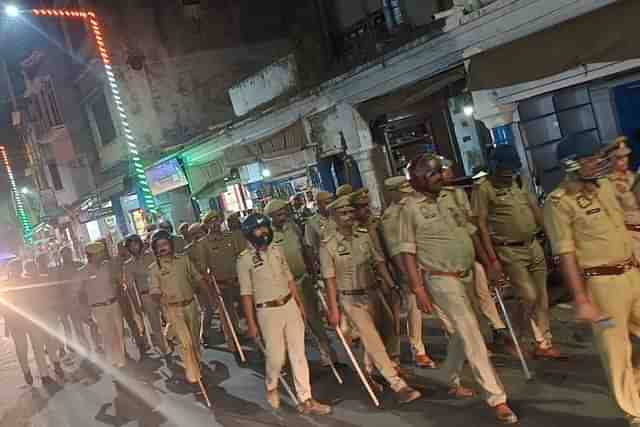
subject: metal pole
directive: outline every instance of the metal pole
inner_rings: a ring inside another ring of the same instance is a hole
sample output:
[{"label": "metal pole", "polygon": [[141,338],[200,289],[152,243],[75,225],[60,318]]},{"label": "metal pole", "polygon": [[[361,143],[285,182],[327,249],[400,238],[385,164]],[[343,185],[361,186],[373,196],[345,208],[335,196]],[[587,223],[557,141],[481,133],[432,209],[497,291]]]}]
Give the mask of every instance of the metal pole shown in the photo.
[{"label": "metal pole", "polygon": [[228,311],[227,310],[221,291],[213,274],[210,274],[214,288],[219,300],[220,305],[222,309],[225,322],[226,322],[233,339],[235,345],[238,351],[239,356],[242,363],[246,363],[246,358],[245,356],[232,322]]},{"label": "metal pole", "polygon": [[525,376],[527,380],[531,380],[533,377],[529,369],[526,361],[523,354],[519,343],[514,330],[509,316],[502,298],[501,293],[497,285],[494,289],[495,295],[503,314],[512,339],[516,348],[517,353],[521,363]]},{"label": "metal pole", "polygon": [[[338,336],[340,340],[343,345],[346,352],[362,383],[367,391],[375,406],[377,407],[381,406],[378,399],[362,370],[346,340],[341,330],[339,324],[335,329]],[[328,306],[324,297],[320,289],[316,288],[317,293],[321,303],[326,312],[329,313]]]}]

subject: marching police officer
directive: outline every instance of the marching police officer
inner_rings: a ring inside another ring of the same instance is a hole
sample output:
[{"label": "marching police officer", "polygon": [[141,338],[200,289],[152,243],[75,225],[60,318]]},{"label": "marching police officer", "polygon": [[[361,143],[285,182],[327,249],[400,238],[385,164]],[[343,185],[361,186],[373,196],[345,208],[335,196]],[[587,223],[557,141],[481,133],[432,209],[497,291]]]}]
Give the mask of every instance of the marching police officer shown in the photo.
[{"label": "marching police officer", "polygon": [[173,328],[180,342],[179,351],[185,370],[187,383],[196,384],[201,380],[201,352],[199,343],[200,335],[200,310],[194,296],[202,292],[209,293],[208,285],[187,256],[176,254],[173,236],[165,230],[158,230],[152,236],[151,247],[156,260],[150,267],[150,294],[158,305],[163,304],[168,322]]},{"label": "marching police officer", "polygon": [[323,366],[328,366],[332,356],[327,352],[330,347],[328,337],[324,328],[319,310],[319,303],[312,278],[310,268],[314,268],[303,244],[303,238],[297,224],[292,221],[287,202],[277,199],[272,199],[265,207],[264,214],[270,218],[273,228],[273,245],[279,248],[284,255],[297,287],[298,292],[304,305],[304,310],[309,327],[320,342],[320,355]]},{"label": "marching police officer", "polygon": [[414,192],[405,176],[397,176],[386,179],[384,184],[390,203],[384,212],[381,219],[383,230],[384,244],[387,249],[386,253],[392,258],[396,273],[395,277],[399,278],[407,303],[409,338],[414,356],[416,367],[435,369],[436,364],[427,353],[422,338],[423,324],[422,313],[417,306],[415,296],[410,290],[408,283],[402,255],[399,251],[399,223],[400,213],[405,202],[406,197],[410,197]]},{"label": "marching police officer", "polygon": [[127,285],[133,292],[135,299],[139,297],[144,313],[148,319],[150,330],[150,335],[153,343],[163,355],[168,352],[168,347],[162,329],[161,312],[161,308],[150,295],[150,281],[149,268],[154,262],[153,254],[149,251],[144,249],[144,245],[140,236],[136,234],[131,234],[125,240],[125,246],[130,255],[124,266],[125,270]]},{"label": "marching police officer", "polygon": [[640,204],[632,190],[638,175],[629,170],[629,158],[631,151],[627,145],[628,141],[626,137],[619,137],[615,143],[617,148],[614,152],[613,172],[608,176],[612,182],[616,191],[616,195],[625,213],[625,222],[628,230],[630,231],[634,241],[634,251],[639,260],[640,258]]},{"label": "marching police officer", "polygon": [[504,272],[518,291],[523,308],[522,313],[522,334],[527,335],[530,330],[535,341],[534,357],[546,359],[557,359],[566,357],[553,347],[550,325],[546,262],[543,248],[535,237],[543,225],[542,214],[535,197],[519,187],[514,177],[516,171],[521,168],[521,162],[515,148],[510,145],[498,145],[492,154],[494,170],[491,176],[484,180],[478,181],[473,190],[472,199],[473,212],[476,218],[480,236],[493,268],[499,272]]},{"label": "marching police officer", "polygon": [[[63,303],[60,317],[65,333],[66,343],[69,347],[69,342],[73,340],[73,335],[74,331],[79,344],[88,352],[90,348],[85,331],[83,313],[87,310],[77,300],[73,294],[74,287],[69,284],[63,284],[59,286],[60,297]],[[61,264],[56,273],[57,281],[68,281],[74,278],[82,264],[74,262],[72,248],[65,246],[60,249]]]},{"label": "marching police officer", "polygon": [[330,192],[321,191],[316,194],[316,201],[318,210],[316,214],[309,218],[306,223],[304,236],[306,245],[311,248],[311,249],[315,255],[319,254],[320,243],[323,238],[323,236],[332,234],[335,230],[335,221],[331,218],[329,210],[327,206],[334,200],[334,196]]},{"label": "marching police officer", "polygon": [[335,193],[336,198],[341,197],[345,195],[351,194],[353,192],[353,188],[351,184],[344,184],[339,186],[336,190],[336,195]]},{"label": "marching police officer", "polygon": [[[391,290],[395,285],[392,279],[386,263],[376,264],[375,271],[384,291],[381,295],[378,291],[378,298],[373,299],[374,316],[379,331],[384,341],[387,351],[396,365],[400,363],[399,315],[400,307]],[[355,232],[359,234],[368,234],[378,253],[384,255],[379,232],[380,222],[380,217],[374,216],[371,212],[369,202],[369,191],[365,187],[350,194],[350,202],[353,209],[353,216],[355,227]]]},{"label": "marching police officer", "polygon": [[[422,395],[413,389],[400,377],[383,343],[374,321],[374,307],[375,295],[371,295],[374,282],[372,263],[381,266],[385,263],[384,258],[373,243],[368,233],[359,233],[354,231],[353,209],[349,196],[343,196],[336,199],[329,207],[335,211],[337,231],[323,240],[320,250],[321,270],[326,283],[329,313],[329,322],[334,328],[341,324],[341,316],[345,316],[349,325],[357,331],[362,341],[367,356],[389,384],[399,402],[407,403],[417,399]],[[378,388],[381,387],[368,377],[369,382]]]},{"label": "marching police officer", "polygon": [[180,254],[184,252],[187,242],[183,236],[173,234],[174,230],[173,226],[170,221],[166,220],[159,223],[157,227],[160,230],[164,230],[168,232],[171,236],[174,242],[175,253]]},{"label": "marching police officer", "polygon": [[560,267],[566,283],[573,292],[577,319],[591,323],[596,343],[614,399],[632,426],[640,425],[640,399],[631,359],[631,345],[629,337],[632,328],[640,323],[640,313],[637,309],[640,303],[640,273],[633,252],[633,239],[625,224],[625,212],[616,197],[616,190],[609,180],[603,179],[610,171],[611,153],[596,142],[568,137],[558,144],[557,157],[567,173],[564,181],[548,196],[544,209],[545,222],[554,254],[560,258]]},{"label": "marching police officer", "polygon": [[293,276],[284,256],[279,248],[272,244],[273,232],[269,219],[261,214],[252,214],[246,218],[242,225],[243,234],[251,245],[240,256],[237,263],[242,301],[248,325],[248,335],[252,338],[258,338],[258,324],[265,340],[266,352],[266,386],[267,400],[273,408],[279,408],[278,381],[288,353],[298,397],[301,404],[299,410],[304,414],[324,415],[330,413],[330,407],[319,403],[312,398],[304,341],[305,330],[301,303]]},{"label": "marching police officer", "polygon": [[118,299],[119,289],[121,284],[116,267],[108,254],[106,244],[100,240],[91,243],[85,247],[88,263],[79,273],[79,277],[83,281],[82,288],[86,291],[87,299],[93,315],[96,320],[98,329],[102,337],[106,359],[113,366],[119,368],[124,367],[126,363],[123,333],[123,315]]},{"label": "marching police officer", "polygon": [[404,259],[410,285],[422,310],[430,313],[434,306],[450,334],[446,369],[451,385],[450,394],[460,397],[470,397],[474,393],[460,384],[460,373],[467,360],[488,404],[492,407],[498,422],[511,424],[517,422],[517,417],[506,403],[507,397],[501,382],[492,365],[476,318],[469,301],[466,289],[470,284],[476,253],[487,268],[491,268],[476,233],[476,228],[461,214],[454,215],[437,200],[443,184],[442,167],[439,157],[431,154],[425,154],[412,161],[409,167],[411,185],[420,194],[407,198],[400,217],[400,252],[405,254]]}]

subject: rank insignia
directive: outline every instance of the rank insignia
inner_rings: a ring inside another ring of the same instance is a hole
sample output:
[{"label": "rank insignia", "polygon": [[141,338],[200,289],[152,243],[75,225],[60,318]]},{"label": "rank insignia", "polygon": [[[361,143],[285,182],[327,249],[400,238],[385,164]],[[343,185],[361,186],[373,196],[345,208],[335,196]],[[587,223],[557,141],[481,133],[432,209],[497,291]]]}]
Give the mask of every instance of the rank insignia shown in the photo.
[{"label": "rank insignia", "polygon": [[586,196],[582,194],[581,194],[576,197],[576,201],[579,207],[583,209],[584,209],[592,205],[592,201]]}]

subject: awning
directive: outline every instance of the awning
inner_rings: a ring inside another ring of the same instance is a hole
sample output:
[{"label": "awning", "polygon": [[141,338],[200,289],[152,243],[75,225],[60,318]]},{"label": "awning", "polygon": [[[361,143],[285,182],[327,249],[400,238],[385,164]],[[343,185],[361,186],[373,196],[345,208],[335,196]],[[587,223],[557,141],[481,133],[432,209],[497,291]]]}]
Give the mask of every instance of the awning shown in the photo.
[{"label": "awning", "polygon": [[543,78],[588,64],[628,60],[640,57],[640,26],[638,22],[640,15],[640,0],[623,0],[499,47],[471,57],[469,71],[469,86],[471,90],[482,90],[498,88]]},{"label": "awning", "polygon": [[197,192],[193,192],[193,197],[199,200],[202,199],[207,199],[215,197],[222,193],[226,192],[227,190],[228,183],[222,179],[214,181],[208,183]]},{"label": "awning", "polygon": [[371,99],[360,104],[356,108],[364,119],[368,122],[374,120],[383,115],[398,112],[438,92],[448,86],[464,78],[466,74],[464,67],[461,66],[427,79],[419,81],[409,86],[396,90],[391,93]]},{"label": "awning", "polygon": [[224,182],[224,178],[226,174],[226,170],[224,162],[222,158],[209,162],[195,165],[191,165],[186,168],[192,194],[197,198],[203,198],[198,195],[210,192],[217,182]]},{"label": "awning", "polygon": [[302,121],[300,120],[292,125],[273,135],[253,143],[233,146],[226,149],[224,153],[224,160],[226,168],[237,167],[256,162],[260,160],[269,160],[290,155],[291,154],[303,150],[307,143],[306,135]]}]

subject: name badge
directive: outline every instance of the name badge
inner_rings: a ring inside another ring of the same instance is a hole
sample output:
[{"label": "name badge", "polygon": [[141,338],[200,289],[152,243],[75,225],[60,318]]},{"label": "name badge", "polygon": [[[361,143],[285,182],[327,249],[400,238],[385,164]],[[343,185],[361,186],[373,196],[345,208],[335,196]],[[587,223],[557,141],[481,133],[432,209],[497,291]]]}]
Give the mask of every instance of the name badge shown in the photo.
[{"label": "name badge", "polygon": [[257,254],[253,256],[253,265],[254,269],[257,269],[263,266],[264,264],[263,260]]},{"label": "name badge", "polygon": [[596,214],[602,211],[601,210],[600,208],[595,208],[590,210],[589,209],[586,213],[587,215],[591,215]]}]

